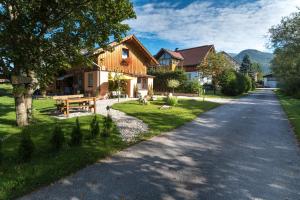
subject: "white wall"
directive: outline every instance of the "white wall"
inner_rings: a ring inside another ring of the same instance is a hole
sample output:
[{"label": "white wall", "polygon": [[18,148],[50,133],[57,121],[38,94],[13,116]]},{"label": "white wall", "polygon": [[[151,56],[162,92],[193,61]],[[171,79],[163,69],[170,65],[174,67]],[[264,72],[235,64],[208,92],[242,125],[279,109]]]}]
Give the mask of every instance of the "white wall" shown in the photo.
[{"label": "white wall", "polygon": [[271,80],[266,79],[268,78],[264,78],[264,87],[276,88],[277,86],[277,81]]},{"label": "white wall", "polygon": [[133,77],[132,81],[131,79],[130,82],[130,92],[129,97],[134,97],[134,88],[137,84],[137,77]]}]

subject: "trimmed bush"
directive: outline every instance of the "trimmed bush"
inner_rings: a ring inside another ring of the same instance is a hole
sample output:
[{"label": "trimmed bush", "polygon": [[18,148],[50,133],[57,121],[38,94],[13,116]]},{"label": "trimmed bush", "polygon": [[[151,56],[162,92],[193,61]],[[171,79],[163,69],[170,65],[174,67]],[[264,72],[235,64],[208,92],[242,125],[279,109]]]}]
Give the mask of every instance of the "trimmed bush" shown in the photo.
[{"label": "trimmed bush", "polygon": [[221,88],[221,92],[226,95],[233,96],[234,96],[238,95],[239,91],[238,92],[237,73],[233,70],[225,70],[221,77],[220,84]]},{"label": "trimmed bush", "polygon": [[71,139],[70,144],[72,146],[80,146],[82,143],[83,136],[80,128],[80,125],[78,117],[76,119],[76,124],[72,131],[71,135]]},{"label": "trimmed bush", "polygon": [[249,91],[252,87],[252,82],[251,78],[235,71],[230,69],[231,70],[225,70],[221,77],[220,85],[221,87],[221,92],[226,95],[233,96],[239,95]]},{"label": "trimmed bush", "polygon": [[18,153],[18,157],[21,162],[27,162],[31,160],[32,158],[33,152],[34,154],[35,147],[33,142],[28,131],[25,129],[24,129],[21,134],[21,140],[19,146]]},{"label": "trimmed bush", "polygon": [[110,136],[113,126],[113,121],[110,115],[107,115],[104,119],[104,124],[103,122],[104,130],[102,132],[102,137],[106,137]]},{"label": "trimmed bush", "polygon": [[166,103],[171,106],[174,106],[178,104],[178,98],[173,96],[170,96],[166,98]]},{"label": "trimmed bush", "polygon": [[90,125],[91,137],[94,138],[98,135],[99,135],[100,130],[99,123],[97,119],[97,116],[95,115]]},{"label": "trimmed bush", "polygon": [[183,91],[187,93],[200,94],[202,89],[202,87],[199,81],[195,80],[190,80],[192,81],[186,81],[183,86]]},{"label": "trimmed bush", "polygon": [[53,134],[52,132],[52,137],[50,141],[51,145],[53,151],[60,151],[63,146],[63,145],[65,141],[65,137],[63,132],[60,126],[56,126],[54,129]]}]

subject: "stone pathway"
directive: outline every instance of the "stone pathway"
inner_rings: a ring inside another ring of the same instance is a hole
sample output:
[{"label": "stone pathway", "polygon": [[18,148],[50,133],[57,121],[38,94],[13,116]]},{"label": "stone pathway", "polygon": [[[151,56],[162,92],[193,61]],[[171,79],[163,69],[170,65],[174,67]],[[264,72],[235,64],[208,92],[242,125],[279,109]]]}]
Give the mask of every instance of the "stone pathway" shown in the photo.
[{"label": "stone pathway", "polygon": [[[134,117],[128,115],[120,111],[112,109],[110,109],[109,114],[110,114],[118,129],[121,134],[123,140],[128,142],[134,140],[134,138],[140,134],[148,131],[148,125],[146,124],[142,121]],[[106,116],[107,112],[106,107],[108,106],[112,106],[113,104],[118,103],[118,99],[109,99],[105,100],[101,100],[97,101],[97,107],[96,112],[99,114]],[[120,99],[120,102],[129,101],[129,100],[133,100],[133,98],[128,98],[126,99]]]}]

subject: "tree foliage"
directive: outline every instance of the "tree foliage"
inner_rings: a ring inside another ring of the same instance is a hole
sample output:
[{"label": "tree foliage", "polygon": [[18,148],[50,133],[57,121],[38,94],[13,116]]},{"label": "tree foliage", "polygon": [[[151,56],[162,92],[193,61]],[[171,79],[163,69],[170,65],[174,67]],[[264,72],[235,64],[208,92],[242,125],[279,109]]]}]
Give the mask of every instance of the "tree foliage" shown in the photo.
[{"label": "tree foliage", "polygon": [[211,76],[212,78],[212,83],[214,87],[214,89],[216,89],[220,82],[220,80],[221,76],[226,69],[233,69],[234,67],[225,57],[222,53],[210,53],[207,58],[206,62],[201,63],[199,67],[199,69],[200,73],[204,76]]},{"label": "tree foliage", "polygon": [[271,38],[271,47],[275,48],[274,54],[274,58],[272,61],[272,69],[279,81],[282,88],[288,95],[292,95],[296,96],[300,98],[300,36],[300,11],[282,19],[280,24],[272,27],[270,30]]},{"label": "tree foliage", "polygon": [[[150,69],[148,72],[148,74],[155,76],[154,80],[153,81],[153,89],[156,91],[164,92],[168,91],[169,87],[168,86],[168,80],[174,79],[178,81],[182,87],[187,80],[187,76],[186,73],[182,70],[169,71],[165,71],[160,69]],[[179,87],[178,89],[180,90],[181,88]]]},{"label": "tree foliage", "polygon": [[239,95],[249,91],[252,87],[252,81],[250,77],[241,73],[235,71],[231,69],[226,69],[222,75],[220,80],[221,92],[226,95],[233,96]]},{"label": "tree foliage", "polygon": [[[30,98],[37,83],[42,87],[52,82],[53,79],[59,70],[68,68],[74,65],[79,65],[92,66],[92,60],[85,55],[90,55],[95,46],[105,47],[111,36],[116,40],[120,40],[129,29],[129,25],[122,23],[125,20],[135,17],[132,3],[128,0],[84,0],[80,1],[74,0],[35,0],[30,2],[23,0],[8,0],[0,2],[0,73],[7,77],[16,76],[26,76],[30,77],[32,81],[27,84],[22,84],[14,85],[16,102],[17,123],[20,125],[28,125],[26,113],[31,113],[31,102]],[[29,96],[29,101],[25,100]],[[19,122],[18,118],[23,118]]]}]

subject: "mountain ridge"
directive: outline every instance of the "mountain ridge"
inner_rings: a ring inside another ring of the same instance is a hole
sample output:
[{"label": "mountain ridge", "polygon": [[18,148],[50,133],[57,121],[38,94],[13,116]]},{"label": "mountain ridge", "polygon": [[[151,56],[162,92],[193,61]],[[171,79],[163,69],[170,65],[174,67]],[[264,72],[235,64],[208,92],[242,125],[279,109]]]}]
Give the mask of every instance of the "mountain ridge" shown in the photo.
[{"label": "mountain ridge", "polygon": [[242,63],[243,57],[247,54],[249,55],[250,59],[252,62],[256,62],[260,64],[262,66],[262,70],[264,74],[267,74],[271,72],[271,60],[273,59],[273,55],[272,53],[264,52],[254,49],[246,49],[232,57],[235,59],[239,62]]}]

